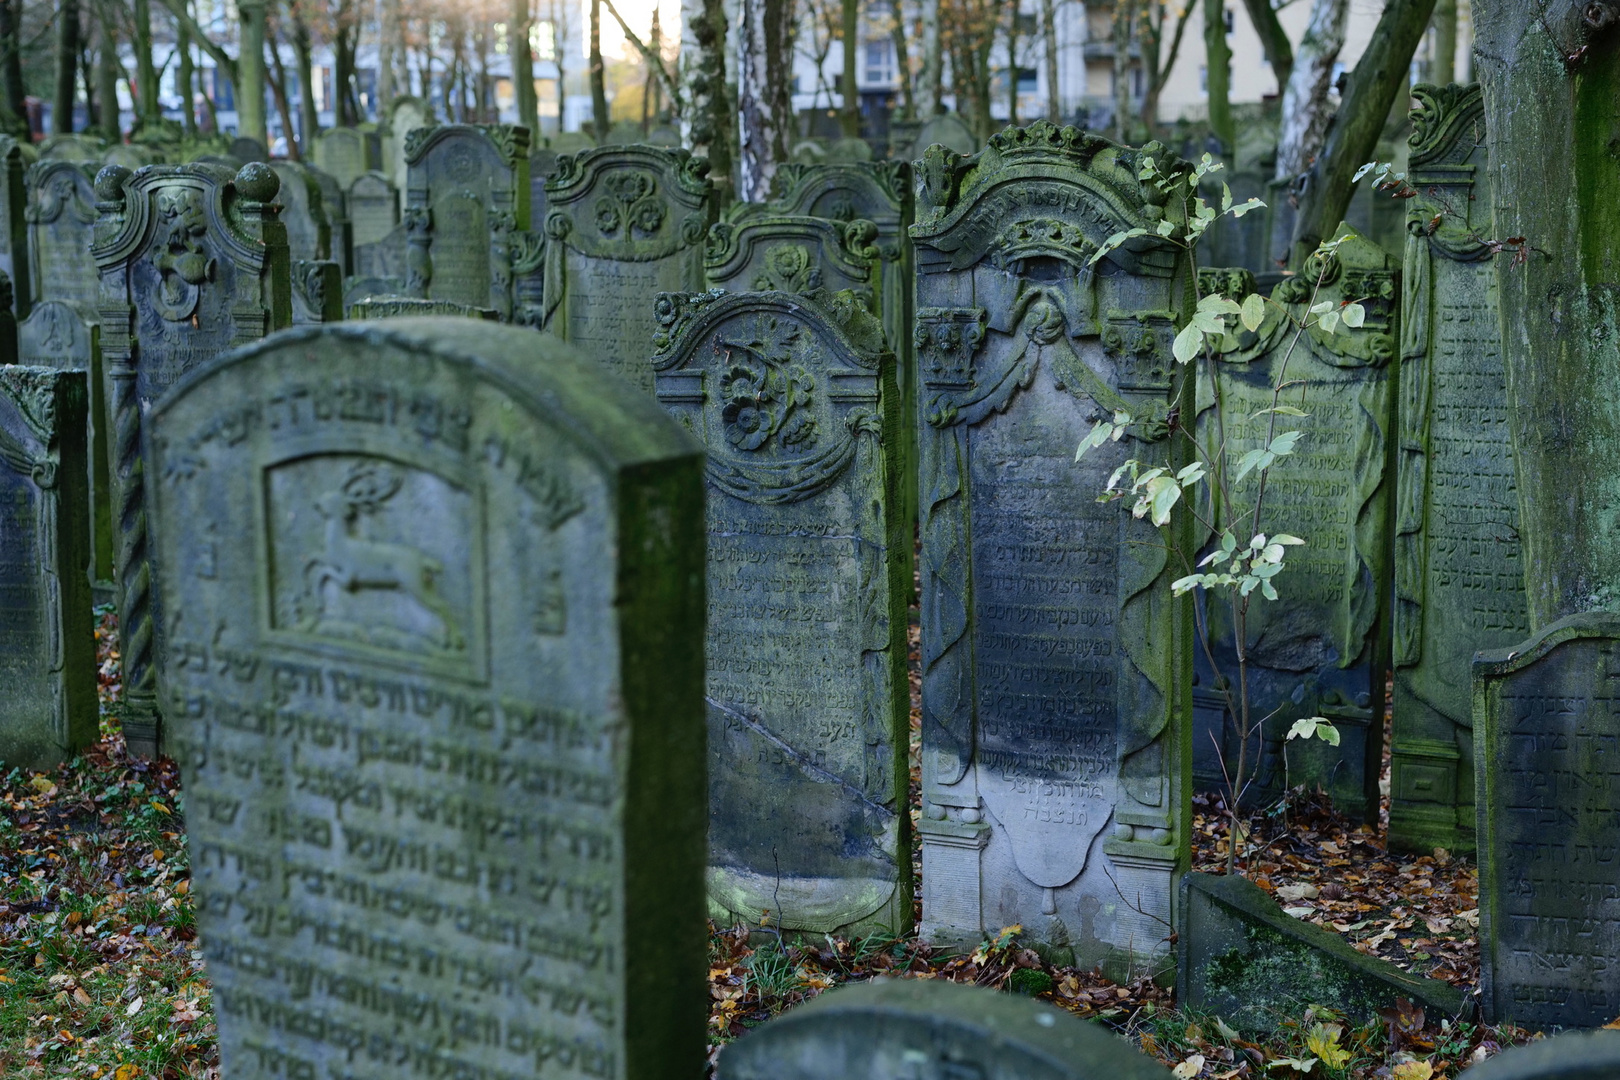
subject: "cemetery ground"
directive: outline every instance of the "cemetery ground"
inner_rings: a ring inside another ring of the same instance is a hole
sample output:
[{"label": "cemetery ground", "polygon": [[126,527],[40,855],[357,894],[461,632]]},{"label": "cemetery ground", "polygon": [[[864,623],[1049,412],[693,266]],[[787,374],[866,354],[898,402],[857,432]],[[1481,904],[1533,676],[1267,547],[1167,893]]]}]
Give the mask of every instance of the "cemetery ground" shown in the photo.
[{"label": "cemetery ground", "polygon": [[[51,774],[0,774],[0,1076],[107,1080],[218,1078],[209,987],[194,929],[179,773],[173,761],[130,758],[111,718],[119,691],[115,622],[104,614],[97,632],[104,720],[101,742]],[[758,1024],[838,984],[880,976],[945,979],[1030,995],[1109,1026],[1187,1078],[1291,1077],[1421,1080],[1449,1077],[1527,1035],[1402,1009],[1360,1027],[1315,1006],[1283,1019],[1276,1034],[1251,1042],[1214,1017],[1177,1010],[1172,993],[1145,978],[1122,986],[1097,973],[1048,964],[1010,926],[971,952],[935,949],[910,937],[877,934],[858,939],[777,940],[768,934],[714,927],[709,970],[711,1062],[722,1046]],[[1380,828],[1351,825],[1322,799],[1298,791],[1286,807],[1253,816],[1242,870],[1295,916],[1342,935],[1361,951],[1471,990],[1478,979],[1476,876],[1473,863],[1441,851],[1415,858],[1388,852]],[[1223,871],[1229,830],[1217,795],[1195,799],[1194,870]]]}]

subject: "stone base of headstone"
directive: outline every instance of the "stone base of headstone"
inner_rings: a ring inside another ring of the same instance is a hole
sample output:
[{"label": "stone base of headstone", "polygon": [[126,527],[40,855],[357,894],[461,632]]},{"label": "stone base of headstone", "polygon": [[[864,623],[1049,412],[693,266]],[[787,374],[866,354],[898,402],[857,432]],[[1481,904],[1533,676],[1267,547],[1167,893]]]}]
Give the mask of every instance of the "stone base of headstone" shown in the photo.
[{"label": "stone base of headstone", "polygon": [[141,758],[156,758],[163,752],[162,717],[154,711],[127,707],[117,712],[118,723],[130,756]]},{"label": "stone base of headstone", "polygon": [[917,824],[922,849],[923,919],[919,930],[923,939],[936,944],[975,943],[981,939],[985,930],[981,907],[980,861],[991,830],[984,822],[969,823],[953,820],[934,820],[924,817]]},{"label": "stone base of headstone", "polygon": [[1391,748],[1391,808],[1388,843],[1393,850],[1423,853],[1439,847],[1456,854],[1471,854],[1476,849],[1472,762],[1464,762],[1456,741],[1413,738],[1394,739]]},{"label": "stone base of headstone", "polygon": [[1431,1020],[1469,1018],[1473,1000],[1445,982],[1411,975],[1389,963],[1358,952],[1341,937],[1287,914],[1254,883],[1242,877],[1189,873],[1182,879],[1177,981],[1178,1006],[1214,1014],[1242,1033],[1267,1033],[1311,1004],[1328,1006],[1344,1014],[1353,1024],[1376,1022],[1378,1011],[1404,998],[1422,1007]]},{"label": "stone base of headstone", "polygon": [[859,1077],[865,1080],[915,1080],[923,1077],[953,1080],[1157,1080],[1170,1077],[1169,1071],[1116,1035],[1043,1003],[981,988],[934,980],[879,979],[829,992],[760,1027],[722,1052],[716,1066],[716,1080],[822,1080],[829,1077]]},{"label": "stone base of headstone", "polygon": [[1568,1032],[1524,1046],[1513,1047],[1467,1071],[1469,1080],[1611,1080],[1620,1074],[1620,1031],[1598,1030],[1587,1032]]}]

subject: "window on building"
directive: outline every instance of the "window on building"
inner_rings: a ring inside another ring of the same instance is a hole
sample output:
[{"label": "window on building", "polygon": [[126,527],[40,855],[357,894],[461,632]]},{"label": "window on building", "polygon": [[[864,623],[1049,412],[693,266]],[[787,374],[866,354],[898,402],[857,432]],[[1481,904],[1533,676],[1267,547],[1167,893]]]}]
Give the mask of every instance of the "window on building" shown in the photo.
[{"label": "window on building", "polygon": [[1022,94],[1032,94],[1037,92],[1039,88],[1037,71],[1033,68],[1018,68],[1018,92]]},{"label": "window on building", "polygon": [[1199,70],[1199,90],[1202,95],[1208,96],[1208,69],[1207,65],[1200,65]]},{"label": "window on building", "polygon": [[866,41],[864,52],[865,62],[864,82],[869,85],[887,85],[893,82],[895,75],[893,43],[888,39]]},{"label": "window on building", "polygon": [[1234,13],[1229,7],[1224,13],[1225,33],[1229,35],[1233,33],[1235,28]]}]

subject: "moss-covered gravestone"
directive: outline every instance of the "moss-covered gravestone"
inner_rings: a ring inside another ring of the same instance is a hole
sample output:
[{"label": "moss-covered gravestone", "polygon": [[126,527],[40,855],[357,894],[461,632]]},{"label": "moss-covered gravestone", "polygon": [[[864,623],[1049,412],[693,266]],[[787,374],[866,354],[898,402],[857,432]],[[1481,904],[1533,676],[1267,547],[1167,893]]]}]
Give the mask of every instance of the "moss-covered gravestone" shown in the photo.
[{"label": "moss-covered gravestone", "polygon": [[26,317],[34,295],[27,245],[27,200],[25,175],[32,153],[31,148],[27,151],[11,135],[0,135],[0,271],[11,280],[15,292],[16,314],[18,318]]},{"label": "moss-covered gravestone", "polygon": [[[1396,405],[1393,372],[1399,318],[1397,270],[1383,249],[1343,225],[1335,255],[1314,258],[1301,274],[1277,284],[1257,332],[1238,327],[1222,343],[1214,386],[1200,365],[1199,440],[1213,453],[1222,429],[1233,461],[1272,438],[1273,387],[1280,376],[1290,384],[1281,403],[1305,410],[1306,417],[1279,417],[1277,429],[1303,432],[1293,453],[1278,460],[1267,479],[1259,532],[1300,536],[1275,584],[1280,599],[1253,601],[1247,612],[1252,741],[1247,753],[1250,798],[1267,797],[1301,784],[1324,788],[1354,821],[1377,819],[1388,648],[1391,531],[1394,493],[1391,465]],[[1200,784],[1222,789],[1237,765],[1238,727],[1200,649],[1194,751]],[[1225,595],[1206,594],[1208,634],[1219,674],[1236,684],[1238,665],[1232,618]],[[1253,507],[1260,477],[1253,472],[1232,489],[1232,506],[1211,520],[1246,545],[1253,534]],[[1367,315],[1361,328],[1314,326],[1298,337],[1295,322],[1320,302],[1361,302]],[[1206,290],[1240,301],[1254,288],[1252,276],[1240,271],[1204,271]],[[1337,727],[1341,743],[1284,739],[1295,719],[1323,716]],[[1208,752],[1218,735],[1226,764]],[[1134,347],[1127,333],[1117,346]],[[1223,409],[1217,423],[1216,393]]]},{"label": "moss-covered gravestone", "polygon": [[803,215],[755,214],[711,226],[706,245],[704,268],[708,286],[729,291],[777,291],[805,293],[818,289],[855,292],[873,313],[881,312],[878,301],[883,294],[881,265],[875,244],[876,225],[859,219],[847,223]]},{"label": "moss-covered gravestone", "polygon": [[[1073,948],[1077,962],[1156,970],[1167,958],[1176,877],[1187,866],[1190,805],[1187,690],[1190,683],[1191,608],[1170,596],[1166,543],[1188,543],[1180,517],[1161,531],[1098,499],[1111,472],[1128,457],[1179,466],[1190,450],[1163,437],[1183,380],[1169,347],[1192,298],[1191,267],[1177,247],[1153,235],[1115,249],[1094,266],[1090,258],[1111,235],[1168,219],[1163,193],[1137,179],[1144,157],[1173,166],[1160,145],[1132,151],[1077,130],[1041,123],[1002,132],[972,159],[931,147],[920,167],[915,243],[921,564],[923,922],[926,935],[977,939],[982,931],[1020,923],[1033,939]],[[1118,410],[1147,419],[1140,434],[1075,460],[1075,448],[1097,420]]]},{"label": "moss-covered gravestone", "polygon": [[230,354],[189,377],[152,412],[156,571],[172,624],[166,684],[185,781],[198,918],[227,1076],[691,1078],[704,1067],[705,1007],[702,452],[648,397],[603,382],[595,366],[533,331],[460,319],[420,319],[299,329]]},{"label": "moss-covered gravestone", "polygon": [[665,331],[653,360],[658,399],[708,447],[709,607],[707,658],[710,756],[709,899],[717,922],[764,922],[784,930],[904,933],[912,921],[907,749],[909,705],[905,669],[910,528],[900,511],[896,433],[901,422],[892,355],[885,349],[881,326],[851,293],[663,294],[657,299]]},{"label": "moss-covered gravestone", "polygon": [[344,315],[343,292],[343,278],[340,265],[333,260],[293,260],[291,268],[292,325],[304,325],[340,321]]},{"label": "moss-covered gravestone", "polygon": [[104,597],[114,595],[116,535],[113,527],[110,458],[107,435],[108,421],[99,325],[93,317],[95,309],[53,300],[36,304],[27,319],[17,325],[18,355],[23,365],[62,371],[85,372],[87,409],[85,423],[88,452],[87,461],[90,508],[88,516],[90,562],[89,580]]},{"label": "moss-covered gravestone", "polygon": [[1472,850],[1476,841],[1470,663],[1476,650],[1506,646],[1528,635],[1518,524],[1518,501],[1498,325],[1483,107],[1477,86],[1417,86],[1408,180],[1418,193],[1409,202],[1409,232],[1404,267],[1393,640],[1395,675],[1391,746],[1390,843],[1407,850]]},{"label": "moss-covered gravestone", "polygon": [[388,105],[386,121],[379,130],[381,141],[381,169],[397,189],[403,189],[407,183],[408,167],[407,139],[411,132],[434,123],[428,107],[421,99],[410,95],[402,95],[394,98]]},{"label": "moss-covered gravestone", "polygon": [[405,150],[410,172],[404,214],[407,243],[405,281],[407,295],[495,309],[508,320],[513,306],[513,239],[529,228],[528,129],[505,125],[451,125],[413,131],[406,139]]},{"label": "moss-covered gravestone", "polygon": [[313,155],[315,166],[333,177],[346,189],[365,173],[381,166],[380,145],[376,134],[349,127],[335,127],[323,131],[315,138]]},{"label": "moss-covered gravestone", "polygon": [[1473,667],[1476,784],[1479,797],[1478,835],[1482,1006],[1487,1020],[1537,1028],[1604,1026],[1620,1012],[1620,934],[1613,913],[1620,900],[1620,845],[1616,839],[1616,806],[1620,804],[1620,614],[1591,611],[1561,619],[1512,647],[1480,652]]},{"label": "moss-covered gravestone", "polygon": [[0,586],[0,759],[2,768],[50,769],[98,737],[97,679],[89,582],[86,575],[90,541],[85,373],[0,364]]},{"label": "moss-covered gravestone", "polygon": [[704,239],[716,212],[707,161],[682,151],[640,146],[612,146],[559,157],[546,189],[548,210],[545,222],[544,328],[567,340],[627,381],[650,392],[654,383],[649,363],[659,325],[652,303],[658,292],[703,290]]},{"label": "moss-covered gravestone", "polygon": [[289,257],[294,260],[324,260],[332,257],[331,229],[319,184],[311,170],[295,162],[277,160],[271,166],[280,181],[277,198],[281,206],[279,218],[287,234]]},{"label": "moss-covered gravestone", "polygon": [[105,139],[86,133],[66,133],[47,137],[38,146],[40,161],[68,161],[86,163],[98,167],[107,148]]},{"label": "moss-covered gravestone", "polygon": [[96,198],[93,184],[96,165],[79,161],[43,160],[29,167],[26,174],[28,247],[31,264],[30,280],[35,304],[49,299],[94,307],[99,294],[99,282],[94,261],[89,256],[96,216]]},{"label": "moss-covered gravestone", "polygon": [[354,274],[372,274],[376,271],[362,268],[362,249],[386,239],[399,223],[400,213],[398,191],[381,172],[368,172],[355,180],[349,187],[346,200],[355,254]]},{"label": "moss-covered gravestone", "polygon": [[322,170],[311,168],[309,172],[320,190],[323,210],[329,226],[329,244],[330,258],[338,264],[342,273],[347,274],[353,263],[353,234],[347,211],[347,192],[337,179]]},{"label": "moss-covered gravestone", "polygon": [[135,175],[120,166],[107,166],[96,176],[98,218],[92,252],[100,277],[99,317],[108,396],[110,450],[117,546],[115,553],[124,698],[122,720],[128,744],[136,753],[153,753],[159,746],[157,671],[163,657],[148,562],[152,538],[148,525],[145,483],[153,475],[145,460],[144,415],[175,380],[234,345],[256,340],[291,324],[291,290],[285,231],[278,219],[278,178],[268,165],[255,163],[235,172],[210,164],[150,167]]},{"label": "moss-covered gravestone", "polygon": [[1470,1080],[1609,1080],[1620,1073],[1620,1034],[1609,1029],[1586,1032],[1568,1032],[1511,1048],[1470,1069]]}]

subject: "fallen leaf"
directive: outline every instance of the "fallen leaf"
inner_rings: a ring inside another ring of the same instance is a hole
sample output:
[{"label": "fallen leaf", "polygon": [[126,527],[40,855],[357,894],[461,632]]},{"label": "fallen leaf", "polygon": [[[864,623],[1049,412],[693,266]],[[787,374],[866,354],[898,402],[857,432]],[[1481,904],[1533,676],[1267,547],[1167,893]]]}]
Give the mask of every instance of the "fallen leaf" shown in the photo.
[{"label": "fallen leaf", "polygon": [[125,1010],[126,1017],[133,1017],[140,1011],[144,1004],[144,998],[138,995]]},{"label": "fallen leaf", "polygon": [[1319,897],[1320,891],[1316,886],[1308,884],[1283,885],[1276,890],[1277,896],[1286,901],[1297,901],[1305,899],[1313,899]]},{"label": "fallen leaf", "polygon": [[1171,1073],[1179,1080],[1189,1080],[1199,1075],[1205,1065],[1205,1058],[1200,1054],[1195,1054],[1173,1068]]}]

